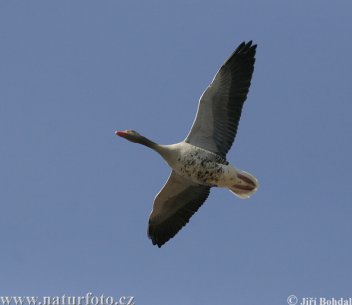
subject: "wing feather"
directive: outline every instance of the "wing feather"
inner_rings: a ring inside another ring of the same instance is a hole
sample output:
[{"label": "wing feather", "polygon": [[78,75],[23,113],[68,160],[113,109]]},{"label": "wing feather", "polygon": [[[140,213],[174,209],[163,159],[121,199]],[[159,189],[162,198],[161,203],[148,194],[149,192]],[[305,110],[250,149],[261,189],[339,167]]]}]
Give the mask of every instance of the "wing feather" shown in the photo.
[{"label": "wing feather", "polygon": [[182,227],[186,225],[195,212],[197,211],[207,198],[210,191],[210,187],[197,184],[180,176],[176,172],[172,171],[168,180],[156,197],[154,202],[153,209],[149,218],[148,235],[154,245],[158,245],[159,248],[170,239],[175,236]]},{"label": "wing feather", "polygon": [[185,141],[196,146],[206,149],[225,157],[231,147],[236,135],[243,105],[247,97],[254,68],[256,48],[251,42],[239,44],[239,46],[225,62],[215,76],[212,82],[204,92],[201,97],[199,102],[198,109],[193,125]]}]

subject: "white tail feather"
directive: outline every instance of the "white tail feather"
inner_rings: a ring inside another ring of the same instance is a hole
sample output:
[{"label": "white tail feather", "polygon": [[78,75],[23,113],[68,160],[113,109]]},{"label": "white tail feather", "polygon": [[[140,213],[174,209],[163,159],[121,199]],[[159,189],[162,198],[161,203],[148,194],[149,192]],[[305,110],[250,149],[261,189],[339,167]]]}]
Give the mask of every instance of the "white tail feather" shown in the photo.
[{"label": "white tail feather", "polygon": [[252,175],[244,171],[238,170],[237,171],[237,175],[238,179],[234,185],[229,187],[230,191],[237,196],[242,199],[246,199],[248,198],[257,191],[259,184],[257,179]]}]

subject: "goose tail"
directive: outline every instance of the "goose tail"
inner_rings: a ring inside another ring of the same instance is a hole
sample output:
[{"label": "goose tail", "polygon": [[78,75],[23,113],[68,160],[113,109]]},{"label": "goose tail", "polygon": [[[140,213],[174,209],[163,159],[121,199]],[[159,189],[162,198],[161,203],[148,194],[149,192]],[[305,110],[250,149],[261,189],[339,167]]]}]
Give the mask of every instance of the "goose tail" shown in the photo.
[{"label": "goose tail", "polygon": [[246,199],[256,192],[259,186],[258,180],[252,175],[244,171],[238,170],[237,171],[237,178],[238,178],[235,184],[229,187],[228,187],[231,192],[238,197],[242,199]]}]

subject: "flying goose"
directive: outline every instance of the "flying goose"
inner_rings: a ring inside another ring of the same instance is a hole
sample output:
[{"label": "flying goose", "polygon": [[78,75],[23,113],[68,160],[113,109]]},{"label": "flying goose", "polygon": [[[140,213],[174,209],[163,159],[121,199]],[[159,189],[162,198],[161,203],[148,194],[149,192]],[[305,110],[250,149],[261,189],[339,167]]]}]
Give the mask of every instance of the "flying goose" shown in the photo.
[{"label": "flying goose", "polygon": [[243,104],[247,97],[254,68],[256,50],[257,46],[251,42],[241,43],[228,59],[224,63],[200,98],[197,113],[191,129],[185,140],[179,143],[168,145],[160,145],[132,130],[116,131],[117,135],[130,141],[144,145],[154,150],[161,155],[171,168],[171,173],[167,181],[155,198],[152,211],[149,219],[148,236],[152,241],[153,245],[160,247],[170,239],[175,236],[182,227],[186,225],[192,216],[200,207],[208,197],[211,187],[224,187],[228,189],[240,198],[247,198],[257,190],[258,184],[257,179],[250,174],[235,168],[226,161],[226,155],[232,145],[237,131]]}]

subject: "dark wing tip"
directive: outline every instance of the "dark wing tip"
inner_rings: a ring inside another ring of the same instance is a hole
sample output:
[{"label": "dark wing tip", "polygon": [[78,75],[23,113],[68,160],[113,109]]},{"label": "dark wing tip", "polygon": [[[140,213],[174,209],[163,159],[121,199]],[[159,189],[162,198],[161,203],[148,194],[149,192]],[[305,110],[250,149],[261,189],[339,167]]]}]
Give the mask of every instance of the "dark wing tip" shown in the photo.
[{"label": "dark wing tip", "polygon": [[[185,209],[178,211],[171,221],[165,221],[162,225],[158,224],[154,224],[151,220],[149,220],[148,229],[148,236],[151,240],[153,245],[157,245],[159,248],[171,239],[187,224],[194,213],[198,210],[200,206],[199,206],[192,209]],[[204,200],[205,201],[206,197]]]},{"label": "dark wing tip", "polygon": [[151,240],[153,244],[158,246],[159,248],[176,235],[189,221],[192,216],[197,212],[201,205],[202,205],[209,195],[210,189],[211,188],[207,186],[199,185],[195,187],[189,188],[188,193],[192,194],[194,197],[189,200],[183,207],[178,210],[169,218],[161,222],[157,219],[149,218],[148,229],[148,236]]},{"label": "dark wing tip", "polygon": [[246,57],[256,59],[254,58],[256,53],[257,44],[251,44],[253,43],[252,40],[247,43],[246,42],[242,42],[229,57],[225,62],[224,65],[228,64],[229,63],[236,57]]},{"label": "dark wing tip", "polygon": [[160,248],[167,242],[177,234],[178,232],[184,225],[183,225],[179,228],[172,230],[168,230],[166,229],[162,230],[158,230],[156,225],[149,223],[148,228],[148,236],[151,240],[153,245],[156,245]]},{"label": "dark wing tip", "polygon": [[237,48],[235,52],[238,51],[243,50],[256,49],[257,45],[258,44],[253,44],[253,42],[251,39],[250,41],[246,43],[247,42],[242,42]]}]

